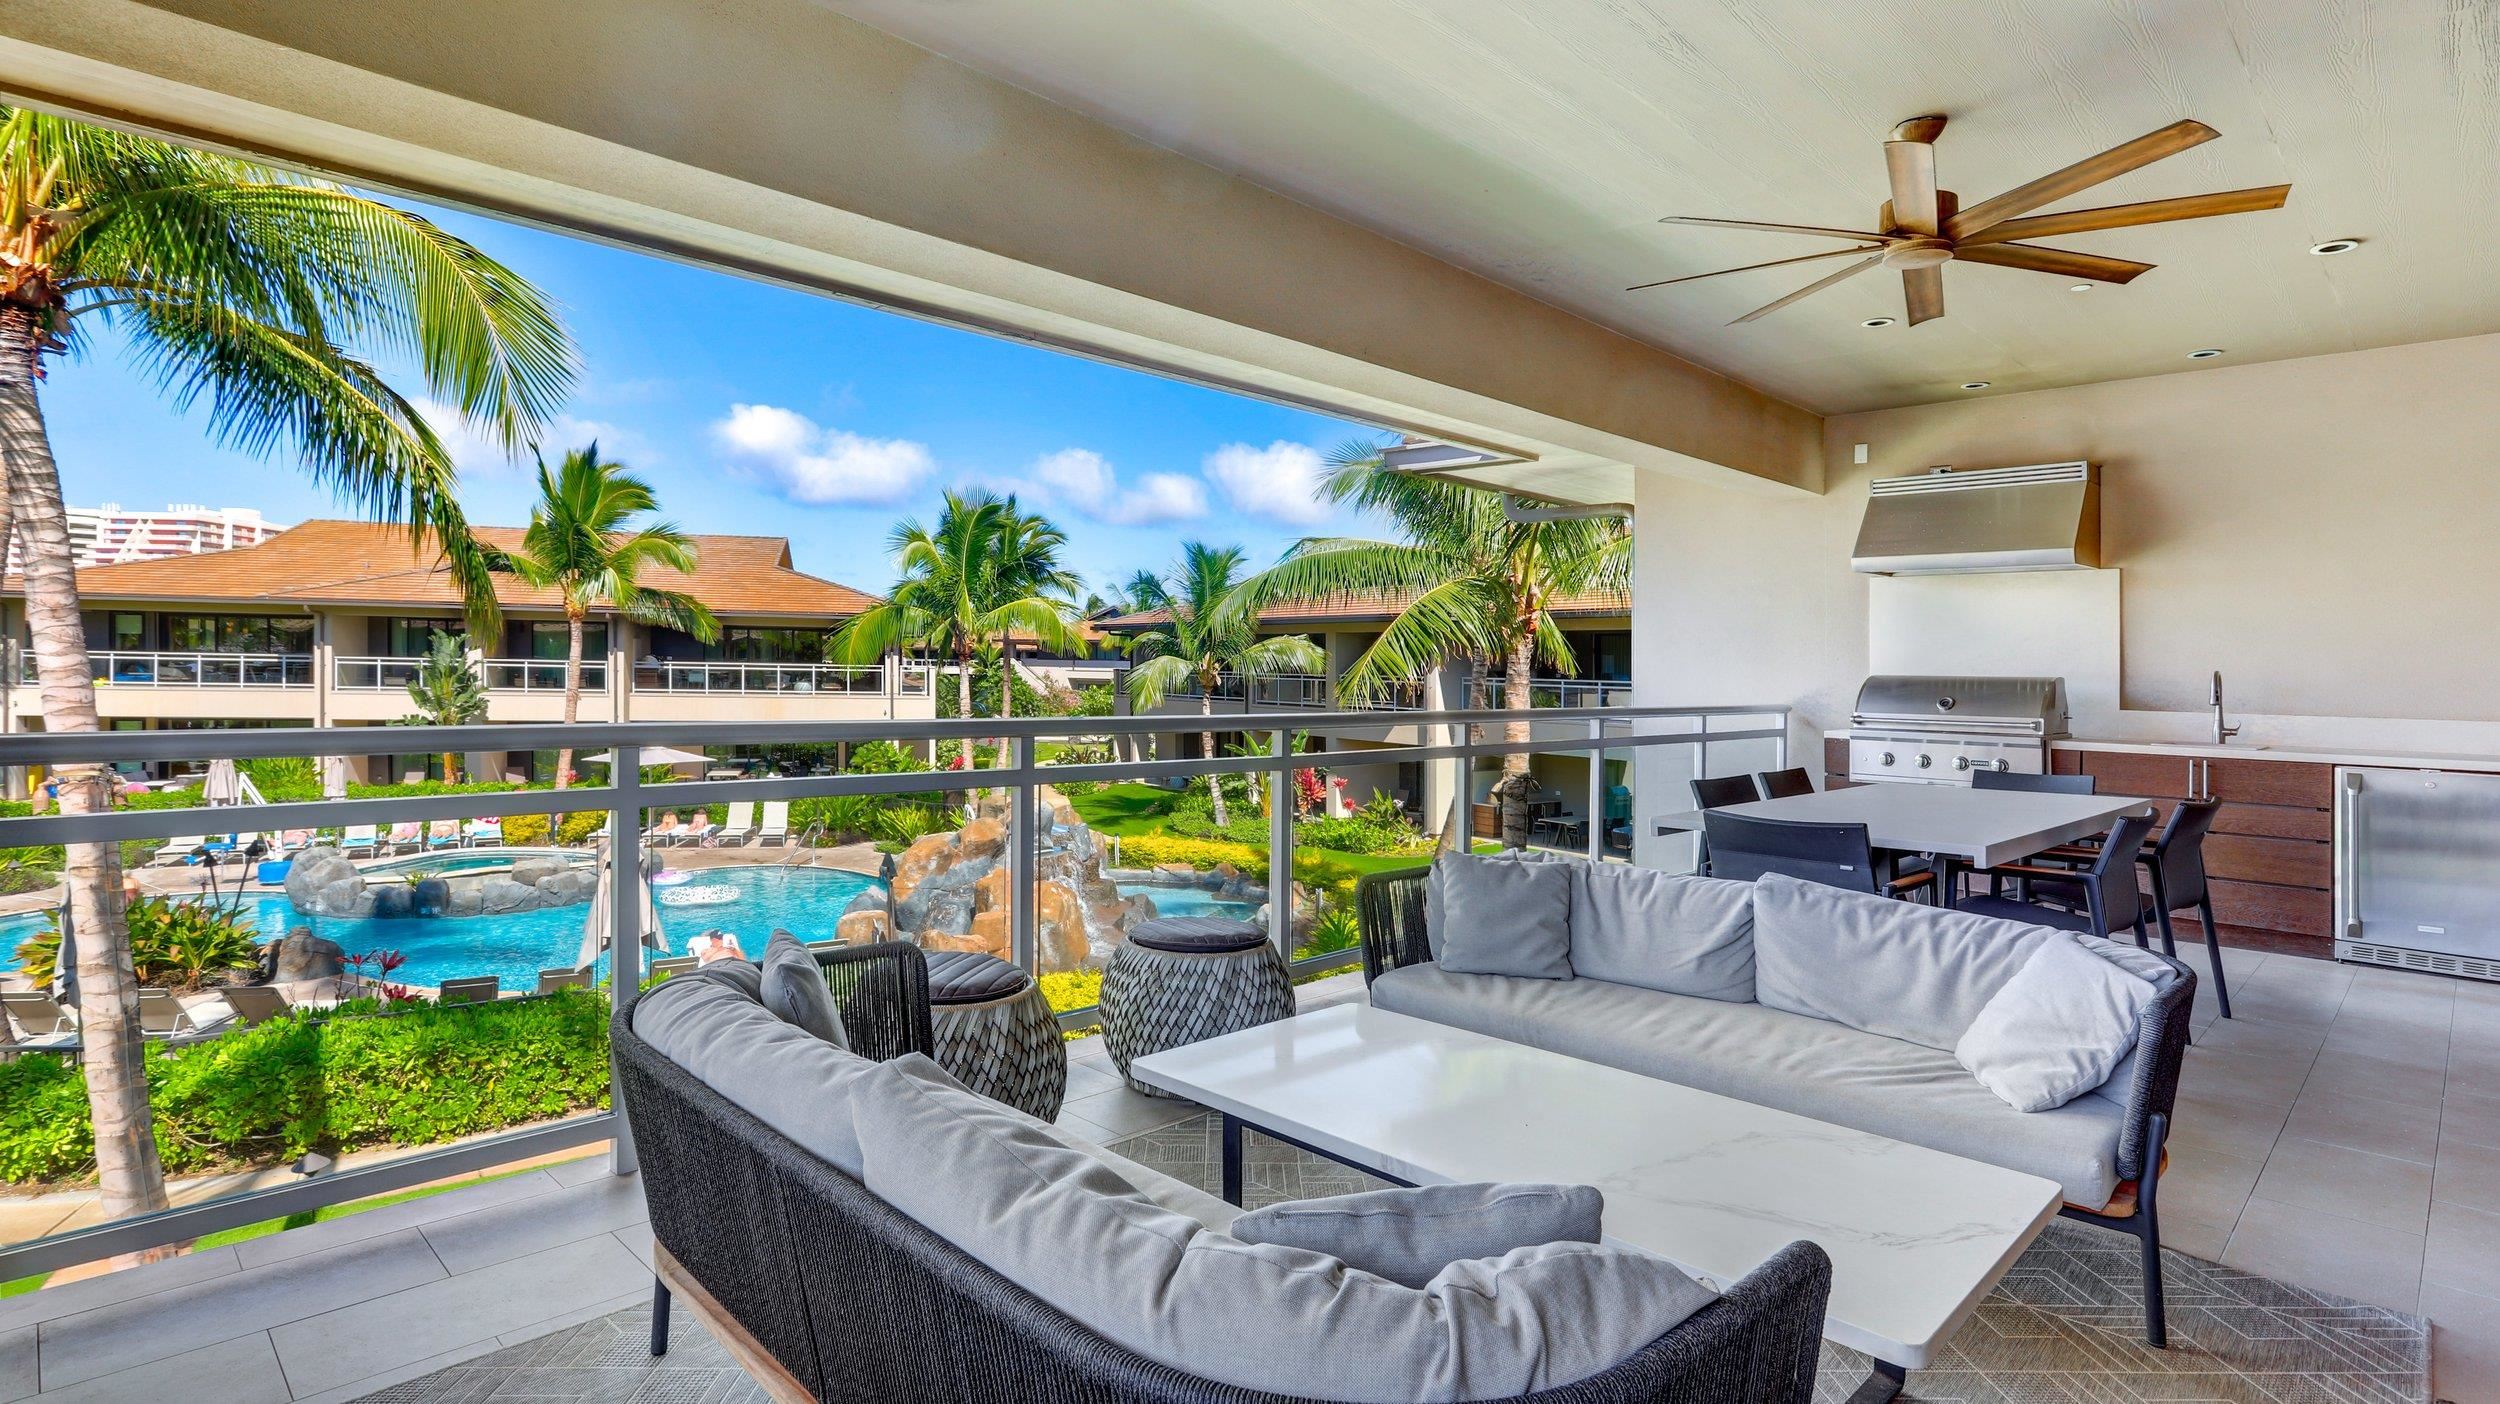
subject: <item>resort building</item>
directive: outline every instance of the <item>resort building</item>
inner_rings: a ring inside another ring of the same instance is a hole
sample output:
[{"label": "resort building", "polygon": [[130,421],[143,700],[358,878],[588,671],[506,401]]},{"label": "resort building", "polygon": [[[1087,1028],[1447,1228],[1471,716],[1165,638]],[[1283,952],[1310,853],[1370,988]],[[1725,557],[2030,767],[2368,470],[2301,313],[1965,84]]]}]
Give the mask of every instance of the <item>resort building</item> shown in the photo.
[{"label": "resort building", "polygon": [[[194,504],[175,504],[160,512],[126,510],[115,502],[95,507],[68,506],[66,513],[74,563],[83,566],[167,558],[257,545],[287,528],[265,520],[258,509],[238,507],[215,508]],[[5,569],[12,574],[20,568],[20,547],[12,536]]]},{"label": "resort building", "polygon": [[[411,713],[408,687],[437,634],[465,634],[458,592],[439,562],[415,554],[403,527],[319,519],[240,549],[85,567],[78,574],[100,714],[108,728],[126,730],[299,726],[386,727]],[[691,578],[645,582],[688,592],[721,620],[713,642],[595,611],[586,631],[579,721],[924,720],[935,716],[931,668],[893,656],[872,667],[824,663],[828,635],[876,601],[870,594],[795,569],[785,537],[695,536],[700,560]],[[472,642],[471,660],[490,696],[489,722],[561,721],[568,628],[556,596],[506,577],[498,593],[504,616],[501,635]],[[9,663],[0,684],[6,730],[40,729],[41,711],[19,580],[1,585]],[[439,772],[440,756],[396,753],[382,730],[360,760],[367,780],[392,781]],[[476,775],[546,779],[554,754],[472,754],[466,767]],[[518,547],[519,528],[479,528],[488,545]]]}]

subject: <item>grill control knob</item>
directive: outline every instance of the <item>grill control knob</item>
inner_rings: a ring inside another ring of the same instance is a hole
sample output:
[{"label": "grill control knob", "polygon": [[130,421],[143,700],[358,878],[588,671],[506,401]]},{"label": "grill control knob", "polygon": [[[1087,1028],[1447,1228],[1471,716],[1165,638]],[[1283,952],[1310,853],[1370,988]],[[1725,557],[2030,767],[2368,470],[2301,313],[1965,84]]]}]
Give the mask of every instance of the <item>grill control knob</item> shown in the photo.
[{"label": "grill control knob", "polygon": [[1971,769],[1973,764],[1970,758],[1966,756],[1956,756],[1955,761],[1955,770],[1960,771],[1967,771]]},{"label": "grill control knob", "polygon": [[1922,753],[1917,758],[1917,767],[1923,769],[1931,768],[1933,764],[1932,756]]},{"label": "grill control knob", "polygon": [[2011,770],[2010,760],[2006,758],[1997,758],[1993,764],[1993,769],[2002,772]]},{"label": "grill control knob", "polygon": [[1896,762],[1896,757],[1894,753],[1887,751],[1882,753],[1880,763],[1885,766],[1893,766]]}]

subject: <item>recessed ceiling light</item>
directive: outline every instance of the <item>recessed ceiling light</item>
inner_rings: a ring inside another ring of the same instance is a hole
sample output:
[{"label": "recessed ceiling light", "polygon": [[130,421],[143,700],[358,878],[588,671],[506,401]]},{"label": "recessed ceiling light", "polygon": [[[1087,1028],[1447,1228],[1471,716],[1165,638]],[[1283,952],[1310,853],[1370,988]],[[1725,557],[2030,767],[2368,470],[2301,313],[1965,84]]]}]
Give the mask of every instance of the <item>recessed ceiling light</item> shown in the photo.
[{"label": "recessed ceiling light", "polygon": [[1967,391],[1983,390],[1990,387],[1991,383],[1983,380],[1962,383],[1961,388]]},{"label": "recessed ceiling light", "polygon": [[1862,321],[1861,326],[1868,328],[1877,328],[1886,327],[1894,324],[1896,319],[1888,316],[1870,318]]},{"label": "recessed ceiling light", "polygon": [[2313,255],[2322,256],[2331,256],[2350,252],[2360,247],[2362,241],[2356,238],[2336,238],[2313,245],[2308,251]]},{"label": "recessed ceiling light", "polygon": [[2192,351],[2188,354],[2190,359],[2209,359],[2219,357],[2225,353],[2221,348],[2205,348]]},{"label": "recessed ceiling light", "polygon": [[2069,292],[2079,294],[2088,293],[2094,290],[2095,285],[2090,283],[2079,283],[2070,286]]}]

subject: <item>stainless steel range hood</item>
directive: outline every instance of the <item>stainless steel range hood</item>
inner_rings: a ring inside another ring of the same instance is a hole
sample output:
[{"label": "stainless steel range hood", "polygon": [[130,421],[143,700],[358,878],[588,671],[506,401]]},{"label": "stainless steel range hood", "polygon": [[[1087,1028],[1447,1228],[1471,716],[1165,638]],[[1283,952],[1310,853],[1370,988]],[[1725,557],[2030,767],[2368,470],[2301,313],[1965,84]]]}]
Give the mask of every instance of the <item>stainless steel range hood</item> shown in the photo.
[{"label": "stainless steel range hood", "polygon": [[1920,476],[1875,479],[1851,561],[1856,572],[1897,575],[2089,569],[2100,565],[2099,474],[2095,465],[2077,462],[1967,471],[1942,470]]}]

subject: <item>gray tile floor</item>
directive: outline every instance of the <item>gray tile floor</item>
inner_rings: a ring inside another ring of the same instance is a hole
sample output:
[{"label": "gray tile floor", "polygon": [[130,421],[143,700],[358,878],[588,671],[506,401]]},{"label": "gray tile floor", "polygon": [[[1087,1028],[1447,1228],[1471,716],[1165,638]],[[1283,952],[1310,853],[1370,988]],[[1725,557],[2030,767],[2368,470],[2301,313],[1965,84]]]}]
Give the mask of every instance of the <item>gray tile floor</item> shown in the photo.
[{"label": "gray tile floor", "polygon": [[[2500,986],[2231,951],[2236,1019],[2224,1021],[2203,989],[2163,1197],[2166,1237],[2181,1252],[2434,1319],[2438,1394],[2454,1401],[2500,1401]],[[235,1246],[0,1302],[0,1402],[179,1397],[187,1404],[349,1400],[648,1299],[648,1237],[637,1188],[586,1160]],[[1066,1125],[1103,1142],[1174,1124],[1195,1109],[1127,1091],[1111,1074],[1098,1039],[1074,1043]],[[1362,998],[1359,976],[1303,987],[1305,1008]]]}]

